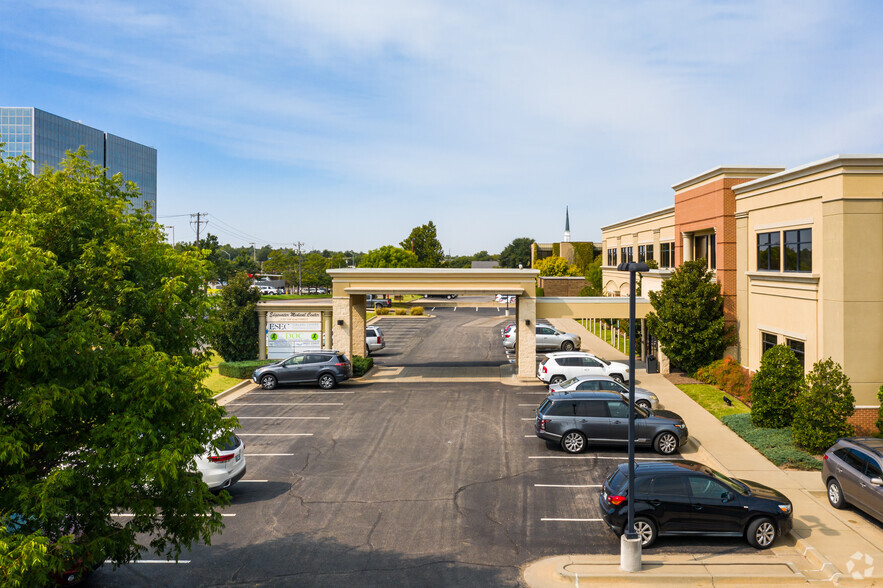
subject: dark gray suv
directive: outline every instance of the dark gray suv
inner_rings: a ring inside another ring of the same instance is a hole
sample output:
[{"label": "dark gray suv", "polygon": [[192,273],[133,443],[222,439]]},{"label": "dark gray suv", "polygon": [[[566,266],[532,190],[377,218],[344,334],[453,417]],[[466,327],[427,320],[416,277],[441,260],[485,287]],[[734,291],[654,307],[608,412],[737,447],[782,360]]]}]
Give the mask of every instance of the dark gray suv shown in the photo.
[{"label": "dark gray suv", "polygon": [[[580,453],[590,444],[628,444],[628,403],[620,394],[609,392],[550,393],[537,410],[535,432],[538,437],[558,443],[567,453]],[[680,416],[671,411],[646,409],[635,407],[635,444],[642,446],[652,446],[659,454],[670,455],[689,438],[686,425]]]},{"label": "dark gray suv", "polygon": [[828,499],[833,508],[842,509],[850,503],[883,522],[883,439],[869,437],[840,439],[826,451],[823,457],[822,479],[826,486]]},{"label": "dark gray suv", "polygon": [[341,382],[353,376],[352,365],[349,359],[344,354],[337,351],[317,350],[298,353],[286,359],[259,368],[254,371],[252,377],[253,381],[268,390],[274,389],[278,384],[317,383],[321,389],[331,389]]}]

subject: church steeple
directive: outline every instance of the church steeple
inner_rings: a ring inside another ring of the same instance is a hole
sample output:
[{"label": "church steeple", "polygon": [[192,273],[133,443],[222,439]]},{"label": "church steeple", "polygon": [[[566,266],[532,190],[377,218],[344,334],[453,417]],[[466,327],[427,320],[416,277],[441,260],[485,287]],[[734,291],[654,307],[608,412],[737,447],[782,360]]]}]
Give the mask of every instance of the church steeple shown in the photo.
[{"label": "church steeple", "polygon": [[570,242],[570,236],[569,213],[569,207],[566,207],[565,232],[564,230],[564,242]]}]

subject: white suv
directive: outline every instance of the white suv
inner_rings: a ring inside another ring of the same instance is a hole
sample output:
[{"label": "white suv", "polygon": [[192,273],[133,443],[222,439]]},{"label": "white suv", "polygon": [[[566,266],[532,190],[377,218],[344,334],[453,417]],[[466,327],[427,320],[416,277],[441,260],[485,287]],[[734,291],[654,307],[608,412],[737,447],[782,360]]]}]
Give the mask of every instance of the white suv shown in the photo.
[{"label": "white suv", "polygon": [[538,365],[537,378],[547,384],[555,384],[577,376],[590,375],[605,375],[621,382],[627,382],[629,378],[629,370],[626,364],[608,361],[586,352],[557,352],[547,354],[545,360]]}]

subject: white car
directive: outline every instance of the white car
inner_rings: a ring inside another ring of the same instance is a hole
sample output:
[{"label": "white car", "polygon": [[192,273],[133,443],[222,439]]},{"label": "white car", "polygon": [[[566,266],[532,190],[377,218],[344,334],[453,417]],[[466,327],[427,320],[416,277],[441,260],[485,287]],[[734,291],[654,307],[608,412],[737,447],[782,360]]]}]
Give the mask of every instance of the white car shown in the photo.
[{"label": "white car", "polygon": [[366,326],[366,355],[368,355],[372,352],[381,350],[385,348],[385,343],[382,332],[379,326]]},{"label": "white car", "polygon": [[516,296],[512,295],[507,295],[497,294],[495,297],[495,302],[502,303],[507,303],[507,304],[516,302]]},{"label": "white car", "polygon": [[627,382],[629,378],[629,370],[628,365],[617,362],[611,362],[587,352],[562,352],[548,353],[545,360],[539,364],[536,377],[545,383],[555,384],[577,376],[592,375],[601,375],[608,376],[621,382]]},{"label": "white car", "polygon": [[[628,387],[608,376],[590,375],[588,376],[578,376],[549,386],[549,394],[558,393],[584,392],[593,391],[615,392],[624,395],[628,400]],[[657,394],[643,388],[635,387],[635,404],[641,408],[657,409],[659,402]]]},{"label": "white car", "polygon": [[244,444],[238,436],[232,434],[220,448],[211,447],[207,452],[195,458],[197,469],[210,490],[217,491],[228,488],[241,479],[246,474],[246,463],[244,455]]}]

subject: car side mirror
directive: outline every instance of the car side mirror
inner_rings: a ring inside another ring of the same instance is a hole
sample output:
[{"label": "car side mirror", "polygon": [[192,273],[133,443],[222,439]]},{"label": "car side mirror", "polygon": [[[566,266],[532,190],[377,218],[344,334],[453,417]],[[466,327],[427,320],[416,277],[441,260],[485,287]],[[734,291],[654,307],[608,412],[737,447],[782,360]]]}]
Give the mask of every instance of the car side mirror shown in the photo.
[{"label": "car side mirror", "polygon": [[883,486],[883,479],[882,479],[878,477],[875,477],[870,479],[870,483],[876,486]]},{"label": "car side mirror", "polygon": [[721,495],[721,499],[723,503],[726,503],[731,501],[734,499],[734,495],[730,492],[723,492]]}]

